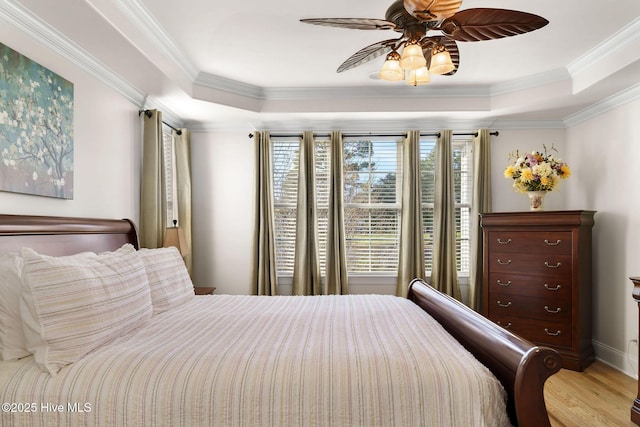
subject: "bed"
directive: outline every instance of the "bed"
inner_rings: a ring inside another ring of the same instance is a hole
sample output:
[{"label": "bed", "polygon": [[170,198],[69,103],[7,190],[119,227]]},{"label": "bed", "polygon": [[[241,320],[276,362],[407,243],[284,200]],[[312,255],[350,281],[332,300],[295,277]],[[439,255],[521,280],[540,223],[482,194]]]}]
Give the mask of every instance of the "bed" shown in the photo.
[{"label": "bed", "polygon": [[[135,225],[127,220],[8,215],[0,215],[0,257],[20,260],[20,312],[28,351],[0,362],[1,425],[144,425],[225,426],[306,425],[310,426],[381,425],[550,426],[542,392],[546,379],[562,367],[558,352],[522,340],[420,280],[412,281],[408,298],[377,295],[322,296],[318,297],[211,295],[197,297],[171,249],[139,250]],[[68,278],[81,271],[83,280]],[[8,341],[5,324],[0,339]],[[14,305],[5,306],[1,311],[15,311]]]}]

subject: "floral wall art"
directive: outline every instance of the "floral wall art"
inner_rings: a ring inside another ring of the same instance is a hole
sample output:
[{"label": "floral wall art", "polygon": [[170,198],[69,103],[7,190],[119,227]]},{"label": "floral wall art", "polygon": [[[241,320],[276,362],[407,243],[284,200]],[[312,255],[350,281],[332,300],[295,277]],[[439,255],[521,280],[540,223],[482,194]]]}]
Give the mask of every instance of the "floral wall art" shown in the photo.
[{"label": "floral wall art", "polygon": [[73,199],[73,128],[74,88],[72,83],[0,42],[0,190],[5,191],[68,199]]}]

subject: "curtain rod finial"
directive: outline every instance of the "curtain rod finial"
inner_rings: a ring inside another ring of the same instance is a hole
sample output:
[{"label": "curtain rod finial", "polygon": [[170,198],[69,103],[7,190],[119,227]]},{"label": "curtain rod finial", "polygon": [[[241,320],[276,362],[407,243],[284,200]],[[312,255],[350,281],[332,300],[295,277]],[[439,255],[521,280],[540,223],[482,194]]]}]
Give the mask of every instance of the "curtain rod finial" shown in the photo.
[{"label": "curtain rod finial", "polygon": [[248,136],[251,140],[254,136],[252,133],[249,133]]}]

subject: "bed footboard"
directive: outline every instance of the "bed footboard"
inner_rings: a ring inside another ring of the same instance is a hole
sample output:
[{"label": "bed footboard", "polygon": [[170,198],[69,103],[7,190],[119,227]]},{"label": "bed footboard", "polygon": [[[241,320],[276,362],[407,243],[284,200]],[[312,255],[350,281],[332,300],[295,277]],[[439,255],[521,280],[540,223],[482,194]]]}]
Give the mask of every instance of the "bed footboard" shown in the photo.
[{"label": "bed footboard", "polygon": [[408,298],[418,305],[438,321],[453,336],[482,363],[489,368],[503,385],[508,395],[507,409],[513,423],[521,427],[535,427],[550,426],[544,398],[544,384],[547,378],[561,369],[561,358],[555,350],[547,347],[537,346],[505,330],[456,300],[438,291],[420,279],[414,279],[410,285]]}]

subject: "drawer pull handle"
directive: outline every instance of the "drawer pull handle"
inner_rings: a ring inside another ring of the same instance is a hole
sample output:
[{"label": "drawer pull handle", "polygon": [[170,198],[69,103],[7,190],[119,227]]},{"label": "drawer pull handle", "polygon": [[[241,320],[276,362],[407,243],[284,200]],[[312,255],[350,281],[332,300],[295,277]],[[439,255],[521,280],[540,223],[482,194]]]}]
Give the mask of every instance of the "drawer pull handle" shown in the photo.
[{"label": "drawer pull handle", "polygon": [[549,328],[545,328],[544,330],[546,334],[550,335],[551,336],[557,336],[561,335],[561,330],[557,330],[556,332],[551,332],[547,329]]},{"label": "drawer pull handle", "polygon": [[497,303],[500,307],[507,308],[511,306],[512,304],[512,302],[510,301],[506,303],[503,303],[499,300],[498,299]]},{"label": "drawer pull handle", "polygon": [[512,325],[511,322],[507,323],[506,325],[502,325],[500,321],[497,321],[496,323],[505,329],[509,329],[511,326]]},{"label": "drawer pull handle", "polygon": [[547,245],[552,246],[556,246],[560,244],[561,242],[561,240],[559,239],[555,242],[550,242],[549,240],[545,239],[544,241]]},{"label": "drawer pull handle", "polygon": [[554,287],[550,287],[549,285],[545,283],[544,286],[547,290],[552,291],[557,291],[561,289],[561,285],[559,284],[558,284]]},{"label": "drawer pull handle", "polygon": [[499,238],[496,239],[498,243],[503,245],[508,244],[512,242],[512,240],[513,239],[509,238],[508,239],[504,241]]},{"label": "drawer pull handle", "polygon": [[548,263],[550,262],[545,261],[544,263],[546,267],[551,268],[559,268],[561,266],[561,262],[557,262],[556,265],[552,265]]},{"label": "drawer pull handle", "polygon": [[510,259],[505,261],[503,261],[500,259],[498,259],[497,262],[502,265],[509,265],[512,261]]},{"label": "drawer pull handle", "polygon": [[558,307],[555,309],[551,309],[547,306],[544,307],[547,312],[556,314],[557,313],[561,312],[561,308],[559,307]]},{"label": "drawer pull handle", "polygon": [[497,282],[498,285],[501,286],[506,287],[510,286],[512,282],[510,280],[505,283],[502,283],[500,279],[498,279]]}]

